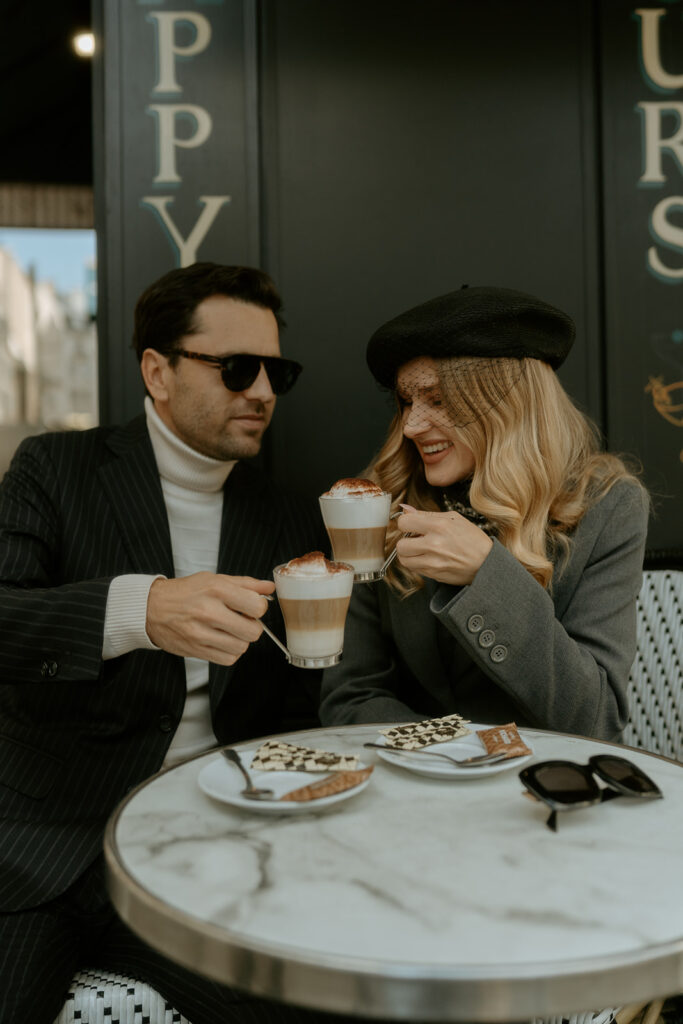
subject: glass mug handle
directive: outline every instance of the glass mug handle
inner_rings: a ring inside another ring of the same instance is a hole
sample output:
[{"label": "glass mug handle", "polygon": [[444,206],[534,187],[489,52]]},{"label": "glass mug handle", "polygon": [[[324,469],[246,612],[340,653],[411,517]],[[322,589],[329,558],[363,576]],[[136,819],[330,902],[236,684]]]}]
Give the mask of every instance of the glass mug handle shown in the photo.
[{"label": "glass mug handle", "polygon": [[[261,621],[262,628],[265,634],[281,649],[285,656],[288,663],[291,663],[291,656],[289,650],[267,625]],[[267,601],[272,602],[274,598],[273,595],[264,595]]]},{"label": "glass mug handle", "polygon": [[[384,577],[387,570],[397,556],[397,550],[395,546],[394,548],[385,560],[379,571],[381,577]],[[396,511],[390,516],[390,520],[397,518],[405,512],[402,508],[400,511]],[[404,537],[412,537],[417,535],[413,533],[408,532],[403,534]]]},{"label": "glass mug handle", "polygon": [[285,655],[287,662],[291,663],[291,656],[288,649],[270,629],[270,628],[262,622],[261,623],[263,630],[282,651]]},{"label": "glass mug handle", "polygon": [[383,577],[389,567],[397,556],[397,550],[395,546],[394,548],[387,558],[386,558],[379,571],[381,577]]}]

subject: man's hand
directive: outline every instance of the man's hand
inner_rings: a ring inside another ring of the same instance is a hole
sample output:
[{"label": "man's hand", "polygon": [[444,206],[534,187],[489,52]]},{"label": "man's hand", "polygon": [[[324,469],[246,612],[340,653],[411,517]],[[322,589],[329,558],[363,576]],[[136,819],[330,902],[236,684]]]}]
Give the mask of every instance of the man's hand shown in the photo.
[{"label": "man's hand", "polygon": [[396,545],[398,558],[401,564],[415,573],[452,585],[462,585],[471,583],[493,546],[493,540],[477,526],[456,512],[445,512],[407,511],[396,520],[399,530],[415,536],[401,538]]},{"label": "man's hand", "polygon": [[170,653],[207,660],[222,665],[232,665],[262,633],[262,627],[258,620],[267,610],[267,602],[264,595],[274,592],[274,582],[247,577],[235,577],[204,572],[199,572],[183,578],[154,580],[150,589],[147,606],[146,630],[149,638],[156,646]]}]

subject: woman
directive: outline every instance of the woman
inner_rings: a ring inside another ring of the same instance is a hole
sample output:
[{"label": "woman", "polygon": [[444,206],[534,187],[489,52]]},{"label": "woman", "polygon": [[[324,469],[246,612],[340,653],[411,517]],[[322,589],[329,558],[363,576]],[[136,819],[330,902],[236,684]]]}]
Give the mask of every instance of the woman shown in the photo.
[{"label": "woman", "polygon": [[399,406],[386,441],[366,475],[392,493],[394,507],[404,510],[387,532],[387,553],[396,547],[397,556],[384,582],[355,586],[347,623],[342,663],[324,674],[320,717],[325,724],[411,720],[457,712],[476,722],[526,725],[611,739],[618,738],[628,718],[627,681],[635,650],[635,602],[640,586],[649,504],[644,488],[617,457],[599,452],[595,429],[573,405],[555,374],[574,341],[574,324],[567,315],[530,295],[501,288],[464,288],[412,309],[379,328],[368,344],[367,361],[378,382],[395,390]]}]

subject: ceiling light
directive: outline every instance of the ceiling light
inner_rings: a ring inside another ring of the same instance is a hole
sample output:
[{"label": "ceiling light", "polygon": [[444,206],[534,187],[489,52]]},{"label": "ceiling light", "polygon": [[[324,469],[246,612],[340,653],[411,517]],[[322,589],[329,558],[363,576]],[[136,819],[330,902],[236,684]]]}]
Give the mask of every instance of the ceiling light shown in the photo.
[{"label": "ceiling light", "polygon": [[79,32],[72,37],[72,43],[74,50],[78,56],[88,58],[93,56],[95,48],[95,41],[93,32]]}]

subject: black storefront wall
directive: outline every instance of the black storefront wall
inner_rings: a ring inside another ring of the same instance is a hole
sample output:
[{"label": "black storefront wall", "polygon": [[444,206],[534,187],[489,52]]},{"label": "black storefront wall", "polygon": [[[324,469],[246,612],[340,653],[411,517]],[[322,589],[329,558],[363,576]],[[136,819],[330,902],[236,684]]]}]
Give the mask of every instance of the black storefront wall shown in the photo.
[{"label": "black storefront wall", "polygon": [[639,7],[617,0],[601,6],[603,136],[602,140],[605,225],[605,250],[607,429],[612,449],[636,452],[642,461],[646,480],[653,493],[655,508],[649,543],[656,550],[683,548],[683,1]]},{"label": "black storefront wall", "polygon": [[[379,446],[390,414],[389,397],[378,392],[365,367],[364,345],[375,326],[413,304],[467,282],[499,284],[529,290],[569,311],[577,320],[578,342],[560,374],[569,391],[610,433],[611,446],[636,452],[671,493],[676,478],[651,430],[676,431],[643,390],[638,318],[654,333],[676,330],[645,310],[660,309],[658,289],[665,289],[673,310],[681,289],[643,278],[624,220],[641,230],[632,197],[648,198],[630,180],[626,166],[641,142],[626,123],[621,66],[631,61],[635,26],[629,5],[491,0],[474,5],[447,0],[351,2],[344,0],[287,0],[145,3],[106,2],[105,47],[98,67],[97,174],[104,420],[118,420],[139,411],[141,393],[135,361],[127,348],[134,298],[153,278],[190,257],[261,265],[272,273],[283,292],[289,326],[282,347],[306,366],[297,390],[279,402],[266,453],[275,476],[317,494],[339,476],[358,473]],[[675,499],[664,502],[650,540],[656,545],[683,546]],[[625,148],[617,160],[610,131]]]},{"label": "black storefront wall", "polygon": [[598,351],[596,189],[590,144],[594,126],[590,10],[585,4],[548,5],[541,2],[464,4],[425,0],[421,3],[324,4],[315,0],[271,1],[264,4],[264,187],[270,215],[264,224],[269,257],[283,286],[292,325],[291,338],[307,368],[294,401],[279,410],[274,446],[276,472],[287,471],[301,487],[313,482],[319,493],[339,476],[358,473],[381,442],[391,408],[368,374],[364,355],[367,339],[379,324],[412,305],[465,284],[500,284],[534,292],[572,312],[581,338],[561,374],[573,394],[599,415],[600,384]]},{"label": "black storefront wall", "polygon": [[96,28],[103,41],[94,69],[96,226],[98,235],[98,284],[100,296],[100,360],[102,421],[120,421],[140,412],[142,392],[136,360],[129,349],[134,304],[142,289],[171,268],[201,260],[254,265],[260,264],[256,81],[256,34],[255,4],[238,2],[198,3],[97,0],[93,13]]}]

